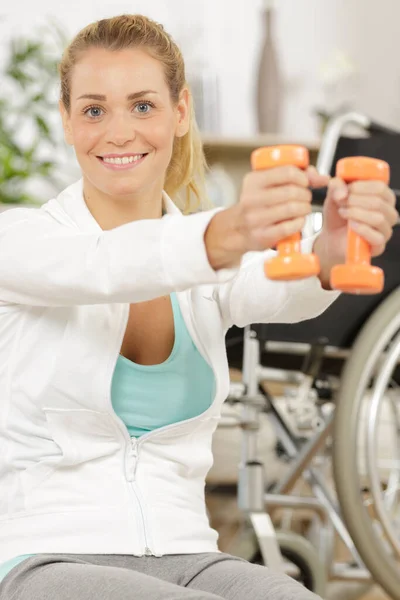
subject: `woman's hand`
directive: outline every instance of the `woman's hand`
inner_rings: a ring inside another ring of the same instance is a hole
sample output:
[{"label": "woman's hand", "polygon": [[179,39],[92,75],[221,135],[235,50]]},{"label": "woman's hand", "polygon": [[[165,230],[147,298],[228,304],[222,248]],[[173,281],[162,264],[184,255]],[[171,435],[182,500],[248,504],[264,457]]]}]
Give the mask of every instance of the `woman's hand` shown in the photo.
[{"label": "woman's hand", "polygon": [[[272,169],[249,172],[244,178],[240,199],[238,204],[215,215],[211,220],[205,234],[205,243],[210,264],[215,270],[236,266],[245,252],[252,251],[261,251],[275,246],[281,239],[298,232],[303,228],[306,216],[311,213],[311,203],[312,195],[310,190],[311,180],[316,181],[315,170],[303,171],[291,165]],[[327,178],[319,178],[317,184],[327,185]]]},{"label": "woman's hand", "polygon": [[323,227],[320,234],[315,243],[314,250],[319,256],[321,264],[321,273],[320,278],[323,284],[328,285],[330,271],[334,265],[345,262],[347,245],[347,233],[348,225],[370,244],[372,257],[382,254],[388,241],[392,235],[393,226],[397,223],[399,216],[395,207],[396,199],[395,195],[385,183],[378,181],[358,181],[347,185],[340,179],[334,178],[329,182],[328,191],[323,210]]}]

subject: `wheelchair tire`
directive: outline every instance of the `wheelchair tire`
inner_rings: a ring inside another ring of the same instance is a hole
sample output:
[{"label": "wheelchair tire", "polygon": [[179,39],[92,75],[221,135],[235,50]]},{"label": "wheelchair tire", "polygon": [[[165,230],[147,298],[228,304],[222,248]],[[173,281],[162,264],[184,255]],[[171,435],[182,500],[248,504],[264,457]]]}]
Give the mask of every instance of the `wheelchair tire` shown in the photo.
[{"label": "wheelchair tire", "polygon": [[[326,576],[324,567],[319,560],[318,555],[311,543],[303,537],[297,534],[291,532],[277,531],[277,538],[281,553],[283,558],[297,567],[299,574],[295,579],[307,589],[324,598],[326,590]],[[264,564],[261,553],[258,549],[250,561],[255,564]]]},{"label": "wheelchair tire", "polygon": [[400,325],[400,288],[396,288],[374,312],[362,329],[354,343],[351,354],[343,369],[337,398],[333,436],[333,470],[338,499],[345,523],[362,560],[374,579],[388,594],[394,600],[400,600],[400,564],[379,538],[375,530],[370,516],[367,511],[362,498],[360,477],[358,469],[358,445],[360,421],[364,393],[373,369],[384,348]]}]

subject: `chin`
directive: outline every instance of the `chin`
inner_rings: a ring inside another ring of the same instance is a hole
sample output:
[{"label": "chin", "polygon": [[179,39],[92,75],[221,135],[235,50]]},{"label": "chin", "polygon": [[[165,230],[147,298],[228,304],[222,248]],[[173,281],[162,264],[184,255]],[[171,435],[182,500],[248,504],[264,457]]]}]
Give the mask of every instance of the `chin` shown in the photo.
[{"label": "chin", "polygon": [[116,182],[114,183],[110,182],[106,182],[102,190],[107,194],[114,197],[122,197],[127,196],[141,192],[145,187],[142,182],[140,183],[136,181],[127,181]]},{"label": "chin", "polygon": [[109,176],[101,176],[97,173],[90,173],[86,172],[85,176],[93,188],[104,194],[111,196],[125,196],[130,194],[134,194],[146,187],[145,183],[141,180],[142,178],[118,174],[118,176],[113,175]]}]

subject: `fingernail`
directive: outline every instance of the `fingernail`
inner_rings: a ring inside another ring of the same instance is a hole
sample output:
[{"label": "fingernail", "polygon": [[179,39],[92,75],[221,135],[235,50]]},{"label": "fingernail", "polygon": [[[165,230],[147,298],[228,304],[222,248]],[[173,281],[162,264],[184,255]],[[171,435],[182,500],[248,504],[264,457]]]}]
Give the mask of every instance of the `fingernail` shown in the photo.
[{"label": "fingernail", "polygon": [[353,221],[349,221],[349,224],[350,228],[356,231],[359,229],[359,225],[358,223]]},{"label": "fingernail", "polygon": [[347,197],[347,192],[345,188],[339,187],[340,188],[335,188],[333,192],[333,199],[337,202],[339,202],[343,200]]}]

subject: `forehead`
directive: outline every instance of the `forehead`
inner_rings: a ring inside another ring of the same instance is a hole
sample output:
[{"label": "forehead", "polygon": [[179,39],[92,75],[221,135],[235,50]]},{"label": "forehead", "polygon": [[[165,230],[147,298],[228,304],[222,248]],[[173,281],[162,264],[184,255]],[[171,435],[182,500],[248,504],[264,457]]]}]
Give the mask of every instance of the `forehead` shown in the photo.
[{"label": "forehead", "polygon": [[117,95],[119,91],[125,95],[128,88],[130,93],[144,89],[153,89],[161,94],[168,91],[164,76],[163,65],[143,50],[138,48],[114,51],[98,48],[91,48],[85,52],[73,69],[71,80],[71,95],[73,99],[83,93],[108,94],[112,93]]}]

